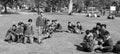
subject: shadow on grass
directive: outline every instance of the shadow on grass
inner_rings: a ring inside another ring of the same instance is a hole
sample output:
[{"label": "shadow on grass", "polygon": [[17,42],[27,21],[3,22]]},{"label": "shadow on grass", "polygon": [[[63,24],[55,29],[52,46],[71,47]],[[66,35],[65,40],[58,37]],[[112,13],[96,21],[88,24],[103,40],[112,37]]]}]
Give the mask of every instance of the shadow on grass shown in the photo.
[{"label": "shadow on grass", "polygon": [[85,50],[87,49],[83,49],[83,47],[79,45],[73,45],[77,47],[76,50],[86,52],[92,52],[90,51]]}]

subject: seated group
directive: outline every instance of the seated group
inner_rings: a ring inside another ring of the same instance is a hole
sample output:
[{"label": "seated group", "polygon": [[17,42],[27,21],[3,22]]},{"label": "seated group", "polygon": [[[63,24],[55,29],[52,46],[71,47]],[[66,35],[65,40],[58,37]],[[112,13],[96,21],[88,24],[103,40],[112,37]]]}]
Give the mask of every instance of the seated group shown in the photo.
[{"label": "seated group", "polygon": [[[32,23],[32,19],[29,19],[27,23],[22,22],[18,22],[17,26],[16,24],[13,24],[11,28],[7,31],[7,33],[5,37],[5,41],[10,42],[8,43],[14,42],[27,44],[25,43],[32,43],[36,41],[35,35],[34,37],[35,32],[34,34],[34,29]],[[53,32],[60,32],[62,28],[62,26],[60,25],[61,24],[56,21],[58,20],[51,20],[51,23],[49,19],[45,19],[44,21],[45,25],[43,27],[42,32],[43,36],[45,34],[49,35],[45,38],[50,38]],[[39,42],[39,40],[37,40],[38,44]],[[41,40],[43,40],[42,38]]]},{"label": "seated group", "polygon": [[96,23],[96,27],[95,27],[91,30],[86,30],[85,34],[86,33],[86,35],[84,37],[83,41],[80,45],[83,49],[85,51],[90,52],[94,51],[99,52],[97,51],[106,52],[120,52],[120,41],[118,41],[114,47],[113,42],[110,36],[110,33],[105,29],[107,28],[106,24]]},{"label": "seated group", "polygon": [[[110,33],[105,29],[107,28],[106,24],[97,23],[96,26],[97,27],[95,27],[91,30],[86,30],[85,32],[86,34],[84,38],[82,43],[80,45],[83,49],[84,51],[88,51],[90,52],[94,50],[96,51],[99,50],[105,52],[110,52],[114,51],[115,52],[119,52],[120,50],[120,41],[118,41],[114,47],[113,42],[110,36]],[[7,31],[7,33],[5,37],[5,41],[10,42],[8,43],[14,42],[27,44],[25,43],[31,43],[36,42],[41,43],[41,40],[45,39],[44,38],[42,39],[36,41],[36,38],[34,36],[34,31],[32,23],[33,20],[31,19],[29,19],[27,23],[21,22],[20,22],[16,25],[17,24],[13,24],[11,28]],[[49,19],[45,19],[44,21],[45,25],[44,25],[42,30],[42,34],[46,34],[49,36],[45,37],[46,38],[51,38],[52,34],[55,32],[63,32],[61,24],[56,20],[52,20],[50,21]],[[68,22],[68,24],[67,28],[68,28],[67,32],[81,34],[83,34],[83,29],[81,24],[79,23],[81,22],[77,22],[76,25],[74,25],[70,22]]]}]

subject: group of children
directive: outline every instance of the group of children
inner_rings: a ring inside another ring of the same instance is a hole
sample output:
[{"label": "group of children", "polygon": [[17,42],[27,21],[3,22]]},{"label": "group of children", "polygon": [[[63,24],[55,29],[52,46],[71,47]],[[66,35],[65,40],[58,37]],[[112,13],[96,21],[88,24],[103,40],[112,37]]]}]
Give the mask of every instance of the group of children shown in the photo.
[{"label": "group of children", "polygon": [[13,24],[11,28],[7,31],[7,33],[5,37],[5,41],[10,42],[8,43],[12,42],[16,42],[19,43],[24,42],[22,43],[27,43],[28,39],[31,40],[28,42],[33,43],[33,38],[32,38],[34,33],[32,23],[32,19],[29,19],[27,23],[22,22],[18,22],[17,26],[16,24]]},{"label": "group of children", "polygon": [[[109,31],[108,32],[106,28],[107,28],[107,25],[106,24],[96,23],[96,27],[94,27],[93,29],[90,30],[86,30],[85,34],[86,33],[86,35],[84,36],[83,42],[80,44],[84,51],[88,51],[88,52],[96,51],[97,52],[97,51],[101,51],[101,52],[113,52],[114,51],[115,52],[116,50],[118,50],[118,47],[116,47],[116,46],[120,46],[120,43],[119,42],[118,43],[117,42],[115,46],[113,45],[113,42],[111,38]],[[118,45],[119,44],[119,45]],[[120,48],[120,47],[119,47]],[[117,49],[116,49],[117,48]],[[119,50],[120,50],[120,49]]]},{"label": "group of children", "polygon": [[[90,52],[100,50],[98,51],[107,52],[112,52],[112,51],[116,52],[120,51],[120,41],[118,41],[114,47],[113,42],[110,36],[110,35],[109,31],[106,30],[107,26],[106,24],[96,23],[96,27],[92,28],[94,29],[88,30],[85,31],[86,35],[85,35],[82,43],[80,44],[84,51],[88,51]],[[28,19],[28,22],[26,23],[22,22],[18,22],[17,26],[16,24],[13,24],[11,28],[7,31],[7,33],[5,37],[5,41],[9,42],[9,43],[11,42],[24,43],[24,44],[29,43],[33,43],[35,40],[34,32],[32,22],[33,20],[32,19]],[[61,24],[56,20],[51,20],[44,18],[41,16],[39,16],[36,21],[36,28],[37,26],[38,36],[40,37],[42,36],[44,37],[40,38],[36,38],[38,41],[38,43],[41,43],[43,39],[50,38],[52,37],[52,33],[58,32],[62,32],[63,31],[62,28]],[[81,22],[76,22],[76,25],[74,25],[70,22],[68,22],[68,24],[67,28],[68,28],[67,32],[74,33],[83,34],[83,29],[81,24],[79,23]],[[47,36],[43,36],[43,34],[44,35],[47,34]]]},{"label": "group of children", "polygon": [[62,27],[61,25],[56,19],[54,20],[50,20],[46,18],[44,18],[41,16],[39,16],[36,20],[36,26],[37,30],[36,30],[38,33],[37,38],[34,33],[35,32],[33,27],[32,22],[34,20],[30,19],[29,19],[27,23],[22,22],[18,22],[17,26],[16,24],[13,24],[11,28],[7,31],[7,33],[5,37],[5,41],[10,42],[8,43],[14,42],[27,44],[25,43],[31,43],[35,42],[42,43],[43,40],[47,38],[50,38],[52,35],[52,33],[57,32],[61,32],[62,30],[61,31]]},{"label": "group of children", "polygon": [[76,25],[74,25],[70,22],[68,22],[68,27],[67,25],[68,31],[68,32],[73,33],[79,33],[77,34],[82,33],[84,33],[82,31],[83,29],[81,24],[79,23],[81,22],[76,22]]}]

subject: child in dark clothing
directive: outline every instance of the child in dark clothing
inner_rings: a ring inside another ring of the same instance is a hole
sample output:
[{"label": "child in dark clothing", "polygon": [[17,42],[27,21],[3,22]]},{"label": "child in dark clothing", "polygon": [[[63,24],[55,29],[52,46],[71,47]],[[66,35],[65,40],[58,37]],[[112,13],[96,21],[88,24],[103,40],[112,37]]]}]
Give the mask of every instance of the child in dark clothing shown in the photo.
[{"label": "child in dark clothing", "polygon": [[82,35],[83,31],[82,33],[83,28],[82,30],[82,26],[79,21],[78,23],[77,21],[76,26],[76,32],[79,33],[81,32]]},{"label": "child in dark clothing", "polygon": [[104,28],[103,30],[103,31],[104,32],[99,34],[103,36],[100,37],[102,37],[103,43],[102,42],[101,46],[98,47],[98,49],[104,52],[112,52],[113,48],[113,42],[111,38],[110,39],[110,34],[107,30],[106,32]]},{"label": "child in dark clothing", "polygon": [[84,51],[92,52],[93,50],[94,44],[93,40],[94,42],[93,38],[93,34],[89,31],[91,30],[86,30],[86,34],[84,38],[82,43],[81,44],[83,48]]},{"label": "child in dark clothing", "polygon": [[55,21],[55,27],[54,32],[60,32],[62,28],[61,24],[56,20]]},{"label": "child in dark clothing", "polygon": [[81,26],[80,22],[75,23],[77,24],[77,28],[80,30],[82,30],[82,24]]},{"label": "child in dark clothing", "polygon": [[22,42],[23,39],[24,27],[23,28],[24,23],[23,22],[19,22],[18,25],[17,30],[16,31],[18,35],[17,38],[17,42]]},{"label": "child in dark clothing", "polygon": [[68,25],[67,29],[68,27],[68,32],[75,33],[75,26],[71,24],[73,23],[69,22],[68,21]]},{"label": "child in dark clothing", "polygon": [[110,36],[110,34],[106,29],[106,24],[102,24],[101,27],[102,28],[98,31],[100,31],[99,35],[100,39],[101,37],[104,41],[105,37],[106,36]]},{"label": "child in dark clothing", "polygon": [[11,28],[7,31],[7,33],[5,37],[5,41],[12,42],[14,42],[16,37],[18,34],[16,32],[17,26],[15,24],[11,26],[13,27]]},{"label": "child in dark clothing", "polygon": [[105,36],[105,39],[103,44],[101,48],[100,46],[101,51],[106,52],[112,52],[113,48],[113,42],[111,38],[109,37],[111,36]]},{"label": "child in dark clothing", "polygon": [[26,26],[25,35],[24,40],[24,44],[27,43],[28,37],[29,39],[31,44],[32,42],[33,44],[33,33],[34,35],[33,27],[31,23],[32,23],[32,19],[30,19],[29,18],[28,23]]},{"label": "child in dark clothing", "polygon": [[117,42],[114,47],[113,52],[118,53],[120,53],[120,40],[118,41]]}]

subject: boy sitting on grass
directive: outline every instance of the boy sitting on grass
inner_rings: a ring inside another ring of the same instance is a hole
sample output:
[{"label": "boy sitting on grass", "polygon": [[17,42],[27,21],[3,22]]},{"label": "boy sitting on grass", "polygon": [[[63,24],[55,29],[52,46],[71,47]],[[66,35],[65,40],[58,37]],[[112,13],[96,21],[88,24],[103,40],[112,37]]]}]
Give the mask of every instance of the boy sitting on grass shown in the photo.
[{"label": "boy sitting on grass", "polygon": [[68,31],[68,32],[72,33],[76,33],[75,28],[74,24],[73,26],[71,22],[68,22],[68,27],[67,25]]},{"label": "boy sitting on grass", "polygon": [[17,27],[14,23],[11,28],[7,31],[7,33],[5,37],[5,41],[10,42],[8,43],[15,42],[15,40],[18,34],[16,32]]}]

